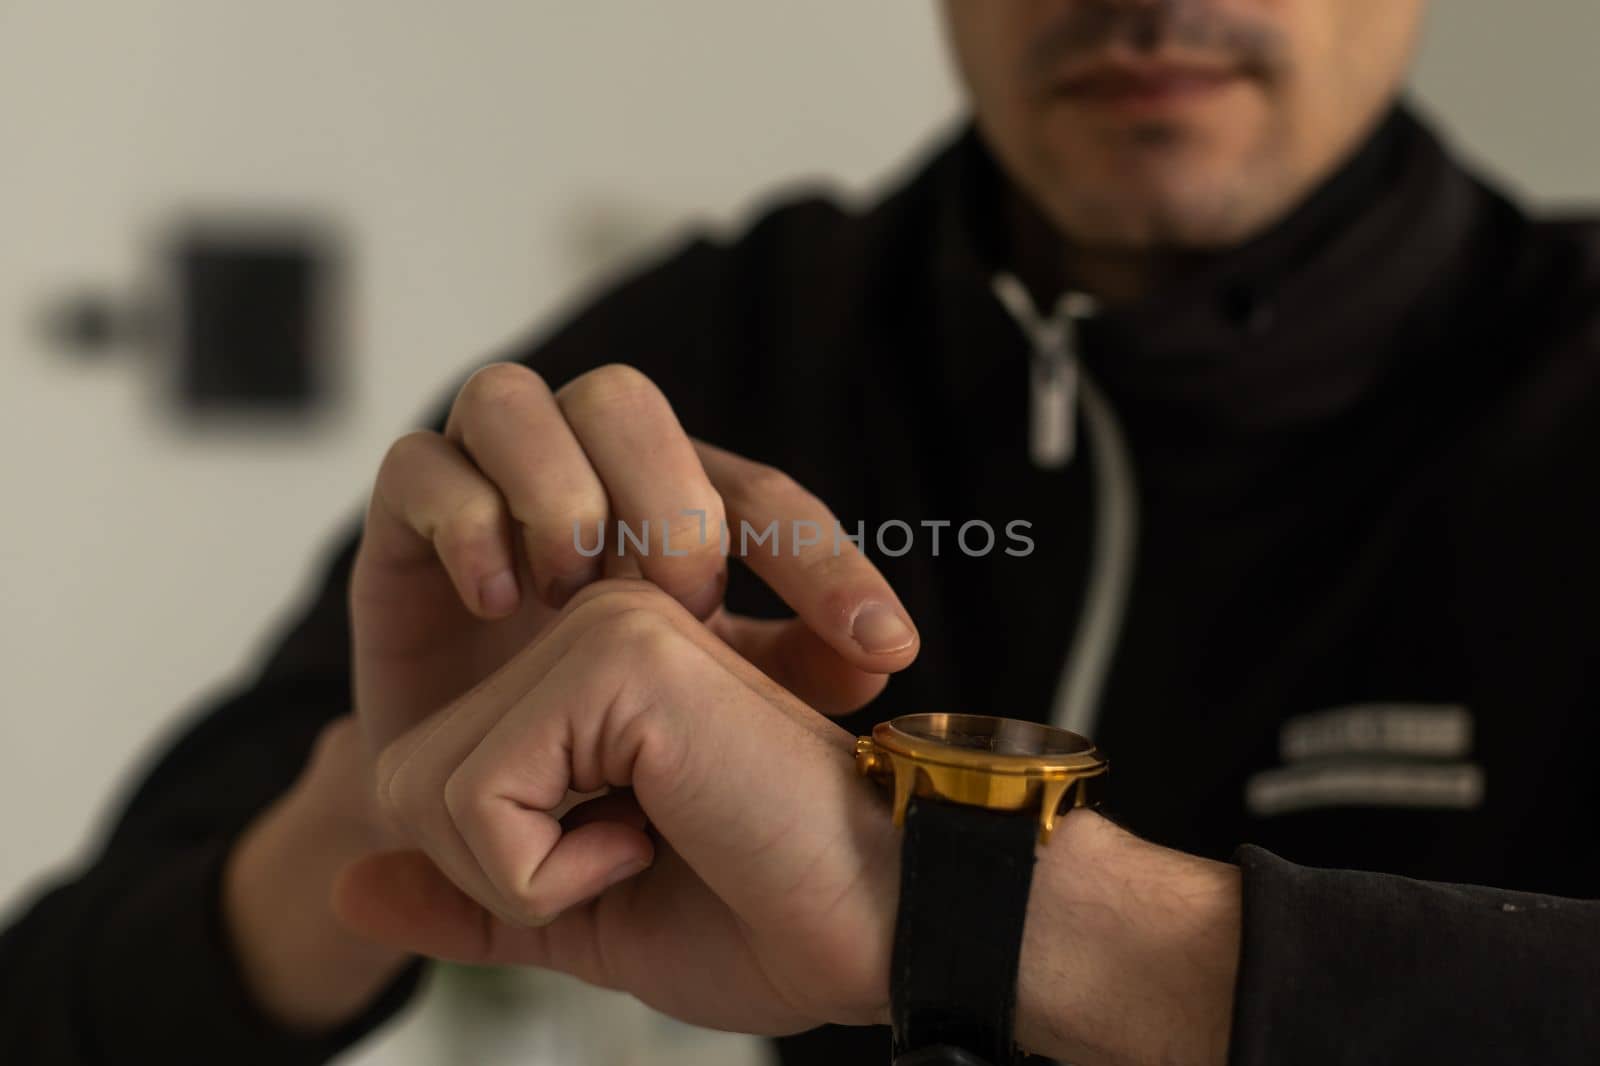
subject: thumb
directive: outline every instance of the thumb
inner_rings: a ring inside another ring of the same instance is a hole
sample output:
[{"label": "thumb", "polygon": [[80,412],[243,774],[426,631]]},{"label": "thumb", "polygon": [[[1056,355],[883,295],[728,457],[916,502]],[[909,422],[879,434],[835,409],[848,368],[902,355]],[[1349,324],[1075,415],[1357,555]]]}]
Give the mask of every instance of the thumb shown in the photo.
[{"label": "thumb", "polygon": [[491,961],[495,920],[489,912],[455,886],[421,851],[384,851],[362,857],[344,868],[334,882],[331,902],[336,917],[353,932],[381,944],[409,952],[452,961],[476,964]]},{"label": "thumb", "polygon": [[708,627],[737,653],[808,706],[826,715],[839,716],[855,711],[874,699],[888,683],[888,673],[866,671],[850,662],[800,618],[769,620],[751,618],[719,611],[707,621]]}]

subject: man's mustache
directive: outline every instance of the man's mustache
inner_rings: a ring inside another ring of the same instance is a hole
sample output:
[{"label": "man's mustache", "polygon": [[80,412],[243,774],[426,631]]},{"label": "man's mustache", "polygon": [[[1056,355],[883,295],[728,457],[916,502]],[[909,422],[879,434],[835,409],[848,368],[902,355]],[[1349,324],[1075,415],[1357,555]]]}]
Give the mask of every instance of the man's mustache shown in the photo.
[{"label": "man's mustache", "polygon": [[1219,10],[1213,0],[1161,0],[1140,4],[1083,0],[1069,4],[1030,44],[1024,63],[1031,80],[1045,83],[1058,76],[1063,66],[1092,58],[1117,46],[1133,52],[1152,54],[1174,47],[1193,57],[1223,61],[1248,73],[1266,76],[1283,68],[1287,59],[1287,44],[1281,31],[1266,22]]}]

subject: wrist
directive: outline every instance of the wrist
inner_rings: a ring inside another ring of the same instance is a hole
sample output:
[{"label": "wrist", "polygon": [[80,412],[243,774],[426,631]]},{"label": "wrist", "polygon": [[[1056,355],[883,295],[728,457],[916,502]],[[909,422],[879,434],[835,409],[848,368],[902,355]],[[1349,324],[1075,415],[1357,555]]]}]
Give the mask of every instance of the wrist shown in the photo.
[{"label": "wrist", "polygon": [[305,1033],[326,1032],[355,1017],[404,967],[410,956],[366,940],[349,931],[335,916],[330,900],[334,881],[349,862],[382,846],[382,833],[362,785],[365,779],[349,765],[359,741],[343,723],[325,733],[308,768],[296,785],[252,824],[237,841],[225,865],[221,889],[224,914],[231,945],[247,990],[265,1015],[288,1030]]},{"label": "wrist", "polygon": [[1018,979],[1017,1039],[1023,1048],[1088,1066],[1152,1061],[1217,1066],[1226,1062],[1239,941],[1240,895],[1238,868],[1158,847],[1131,835],[1092,811],[1080,810],[1067,815],[1038,856]]}]

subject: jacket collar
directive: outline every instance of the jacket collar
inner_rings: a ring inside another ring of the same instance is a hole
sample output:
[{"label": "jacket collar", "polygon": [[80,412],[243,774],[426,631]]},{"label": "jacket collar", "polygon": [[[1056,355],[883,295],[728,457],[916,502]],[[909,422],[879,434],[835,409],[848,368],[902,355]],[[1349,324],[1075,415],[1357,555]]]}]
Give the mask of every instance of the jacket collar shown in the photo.
[{"label": "jacket collar", "polygon": [[[1213,257],[1135,306],[1107,312],[1085,326],[1082,357],[1118,403],[1157,415],[1166,430],[1254,431],[1301,426],[1340,415],[1415,352],[1435,349],[1482,269],[1470,252],[1491,195],[1453,163],[1433,135],[1404,106],[1397,106],[1340,168],[1284,218],[1248,243]],[[1010,268],[1014,258],[1004,205],[1015,192],[973,128],[968,127],[930,169],[935,207],[935,271],[941,291],[970,309],[974,289],[986,294],[994,271]],[[946,350],[947,371],[965,379],[989,353]]]}]

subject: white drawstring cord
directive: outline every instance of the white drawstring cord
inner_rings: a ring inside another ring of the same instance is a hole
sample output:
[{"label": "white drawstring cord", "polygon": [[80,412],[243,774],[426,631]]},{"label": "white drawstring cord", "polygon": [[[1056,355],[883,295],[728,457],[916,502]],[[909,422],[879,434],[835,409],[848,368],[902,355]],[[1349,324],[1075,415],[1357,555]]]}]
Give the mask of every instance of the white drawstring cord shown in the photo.
[{"label": "white drawstring cord", "polygon": [[1093,297],[1072,291],[1061,295],[1050,317],[1041,317],[1025,287],[1013,274],[1003,273],[993,278],[993,291],[1030,339],[1033,354],[1030,363],[1030,451],[1034,464],[1045,469],[1059,469],[1070,463],[1075,451],[1078,380],[1077,337],[1079,320],[1092,316],[1097,309]]},{"label": "white drawstring cord", "polygon": [[1076,410],[1081,403],[1091,447],[1096,502],[1089,574],[1078,623],[1056,691],[1050,719],[1053,724],[1092,737],[1098,721],[1101,693],[1115,652],[1130,591],[1138,534],[1138,504],[1136,480],[1126,441],[1113,408],[1077,358],[1077,323],[1096,312],[1093,298],[1076,292],[1062,295],[1048,320],[1039,314],[1025,288],[1012,274],[999,274],[992,280],[995,293],[1028,338],[1033,350],[1030,372],[1030,449],[1034,463],[1047,470],[1065,466],[1074,455]]}]

